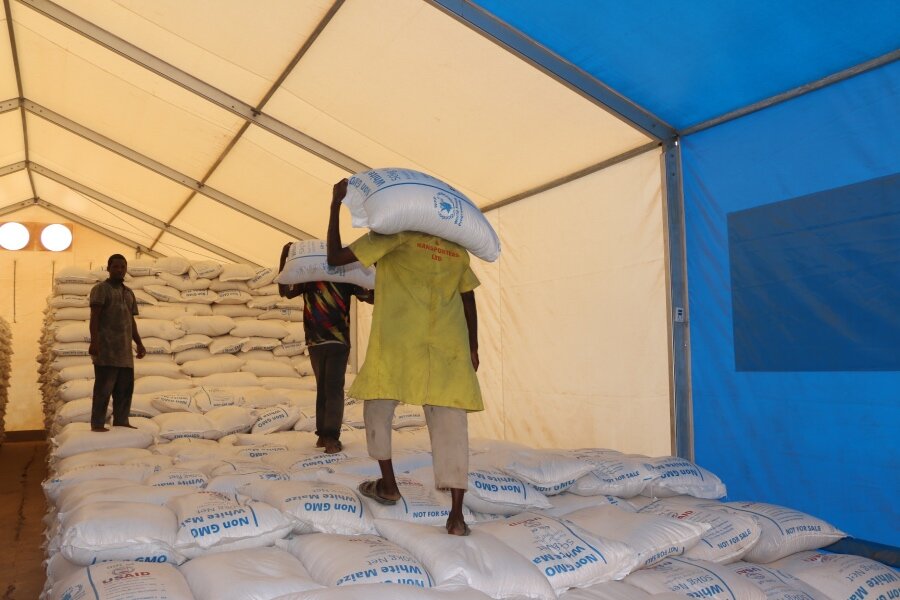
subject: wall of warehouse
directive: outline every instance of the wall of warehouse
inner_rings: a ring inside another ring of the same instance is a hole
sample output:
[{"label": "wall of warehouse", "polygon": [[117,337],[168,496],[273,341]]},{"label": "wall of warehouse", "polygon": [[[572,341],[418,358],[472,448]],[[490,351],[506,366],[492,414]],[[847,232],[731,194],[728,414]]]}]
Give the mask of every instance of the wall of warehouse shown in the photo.
[{"label": "wall of warehouse", "polygon": [[900,153],[896,152],[900,131],[900,62],[893,63],[688,137],[682,141],[691,333],[692,402],[697,461],[727,481],[733,499],[751,498],[791,507],[830,520],[855,537],[895,545],[900,538],[897,497],[900,490],[900,438],[898,434],[900,374],[900,260]]},{"label": "wall of warehouse", "polygon": [[[5,431],[39,430],[44,428],[36,359],[47,297],[52,293],[54,273],[65,267],[74,265],[90,268],[104,266],[109,255],[120,252],[130,260],[135,256],[135,250],[83,226],[73,225],[73,244],[70,250],[59,252],[38,250],[8,251],[0,249],[0,314],[10,322],[13,338],[13,350],[9,400],[5,420]],[[2,221],[47,223],[66,222],[56,215],[40,207],[33,207],[5,216]]]},{"label": "wall of warehouse", "polygon": [[[659,152],[651,152],[487,214],[501,238],[502,258],[491,265],[473,257],[473,267],[483,283],[477,291],[481,366],[478,370],[487,409],[470,417],[471,436],[517,441],[540,447],[605,447],[651,455],[671,453],[671,434],[664,228]],[[76,225],[74,248],[67,252],[2,252],[2,313],[14,326],[15,351],[6,430],[42,429],[35,357],[46,298],[52,293],[52,273],[67,265],[90,267],[102,264],[110,253],[119,252],[132,259],[135,251],[85,228]],[[364,361],[372,310],[368,304],[358,307],[358,361]],[[49,222],[57,220],[51,213],[36,207],[11,215],[15,220]]]}]

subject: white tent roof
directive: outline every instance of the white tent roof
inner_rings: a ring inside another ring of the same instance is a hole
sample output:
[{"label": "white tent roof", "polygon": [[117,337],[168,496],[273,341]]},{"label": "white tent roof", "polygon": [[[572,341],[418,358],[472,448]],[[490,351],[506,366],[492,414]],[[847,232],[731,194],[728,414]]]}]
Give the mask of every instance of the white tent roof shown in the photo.
[{"label": "white tent roof", "polygon": [[[399,166],[424,170],[463,190],[485,210],[654,143],[651,139],[580,94],[422,0],[268,1],[249,4],[243,0],[59,0],[8,0],[6,19],[8,35],[0,41],[0,130],[0,213],[12,214],[22,206],[38,204],[63,215],[78,215],[104,231],[159,254],[271,264],[285,240],[325,235],[331,184],[351,173],[370,167]],[[346,220],[345,241],[357,237]]]}]

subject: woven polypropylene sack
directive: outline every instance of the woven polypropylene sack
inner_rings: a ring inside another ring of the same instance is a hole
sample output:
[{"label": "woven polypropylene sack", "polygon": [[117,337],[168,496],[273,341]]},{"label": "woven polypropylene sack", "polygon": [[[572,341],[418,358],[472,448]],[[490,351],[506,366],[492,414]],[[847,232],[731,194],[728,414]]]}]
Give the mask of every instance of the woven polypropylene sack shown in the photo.
[{"label": "woven polypropylene sack", "polygon": [[294,284],[315,281],[327,281],[348,283],[358,285],[370,289],[375,288],[375,268],[364,268],[361,263],[355,262],[341,266],[330,266],[327,261],[326,241],[321,240],[303,240],[291,244],[283,269],[276,279],[279,284]]},{"label": "woven polypropylene sack", "polygon": [[312,578],[299,560],[286,551],[272,547],[266,547],[204,555],[191,560],[181,566],[180,570],[190,586],[196,600],[255,600],[274,598],[284,594],[322,588]]},{"label": "woven polypropylene sack", "polygon": [[437,236],[462,246],[483,260],[494,261],[499,257],[500,249],[499,238],[479,208],[462,193],[443,181],[426,174],[409,169],[383,168],[359,173],[350,178],[346,196],[343,201],[351,211],[353,227],[367,227],[378,233],[391,234],[406,231],[416,231]]},{"label": "woven polypropylene sack", "polygon": [[381,537],[372,535],[347,536],[334,534],[317,533],[302,535],[275,544],[296,555],[319,584],[327,586],[338,586],[368,583],[397,583],[418,588],[429,588],[434,586],[432,578],[418,559],[405,549]]},{"label": "woven polypropylene sack", "polygon": [[113,561],[86,566],[53,585],[50,600],[72,600],[89,597],[83,595],[86,589],[92,591],[91,598],[98,600],[131,600],[139,598],[143,600],[191,600],[195,597],[181,573],[173,565],[132,561]]},{"label": "woven polypropylene sack", "polygon": [[900,597],[900,574],[893,569],[879,562],[859,556],[818,552],[801,552],[765,566],[776,569],[780,573],[785,572],[832,600],[857,600],[861,598],[882,599],[891,599]]},{"label": "woven polypropylene sack", "polygon": [[715,600],[767,600],[766,594],[756,586],[724,567],[713,563],[673,557],[665,560],[653,567],[637,571],[626,578],[625,582],[640,588],[651,594],[678,592],[688,597]]},{"label": "woven polypropylene sack", "polygon": [[759,540],[743,557],[744,561],[757,563],[768,563],[799,552],[819,549],[843,538],[846,534],[827,522],[797,510],[770,504],[755,502],[729,502],[723,504],[723,510],[731,510],[757,518],[762,528],[762,532]]},{"label": "woven polypropylene sack", "polygon": [[553,600],[557,596],[548,580],[534,564],[495,537],[475,528],[469,536],[449,536],[441,526],[430,526],[385,519],[374,522],[381,535],[411,552],[426,568],[432,576],[436,585],[456,584],[470,586],[494,598],[529,598],[539,600]]},{"label": "woven polypropylene sack", "polygon": [[637,567],[639,559],[635,551],[623,543],[614,540],[601,538],[571,522],[557,519],[532,512],[525,512],[516,516],[477,525],[476,529],[493,535],[537,566],[558,593],[573,587],[582,587],[611,580],[620,580]]}]

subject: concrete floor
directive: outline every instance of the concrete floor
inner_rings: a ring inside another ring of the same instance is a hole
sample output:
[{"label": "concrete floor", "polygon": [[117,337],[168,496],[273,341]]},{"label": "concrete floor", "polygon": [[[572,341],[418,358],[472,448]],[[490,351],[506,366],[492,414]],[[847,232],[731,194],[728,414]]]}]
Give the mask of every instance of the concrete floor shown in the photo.
[{"label": "concrete floor", "polygon": [[0,444],[0,600],[37,600],[45,582],[45,573],[43,565],[44,551],[42,547],[44,526],[42,520],[46,512],[46,503],[41,484],[47,474],[47,444],[43,441],[7,441]]}]

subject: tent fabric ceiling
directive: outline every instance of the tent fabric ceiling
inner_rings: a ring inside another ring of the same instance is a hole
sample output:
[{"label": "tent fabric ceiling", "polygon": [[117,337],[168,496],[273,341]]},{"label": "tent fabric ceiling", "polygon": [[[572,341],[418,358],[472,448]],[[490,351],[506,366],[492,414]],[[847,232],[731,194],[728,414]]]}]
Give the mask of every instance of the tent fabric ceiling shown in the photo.
[{"label": "tent fabric ceiling", "polygon": [[[87,216],[108,230],[161,253],[270,264],[285,239],[325,236],[329,190],[334,181],[368,165],[415,167],[454,184],[482,207],[497,206],[647,146],[653,139],[598,107],[597,103],[452,16],[483,8],[672,125],[683,128],[896,50],[898,4],[890,0],[874,0],[863,9],[843,3],[720,2],[690,12],[676,5],[646,6],[615,2],[462,1],[266,0],[249,14],[244,0],[92,0],[5,0],[7,35],[0,45],[0,208],[31,200]],[[345,221],[344,239],[358,237]]]},{"label": "tent fabric ceiling", "polygon": [[623,2],[619,0],[570,0],[550,3],[543,0],[476,0],[472,3],[442,0],[446,4],[479,6],[677,128],[682,130],[893,52],[900,48],[900,4],[894,0],[870,0],[862,4],[837,0],[780,0],[676,2]]},{"label": "tent fabric ceiling", "polygon": [[[31,200],[91,219],[95,224],[161,254],[271,264],[285,240],[301,237],[325,237],[331,184],[364,165],[416,167],[452,183],[484,208],[647,146],[650,138],[428,3],[417,0],[392,0],[388,2],[268,0],[249,14],[243,0],[212,1],[70,0],[7,0],[9,37],[0,43],[0,82],[9,110],[0,116],[2,168],[24,162],[27,172],[0,175],[0,208]],[[360,236],[345,218],[344,239]]]}]

